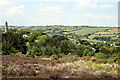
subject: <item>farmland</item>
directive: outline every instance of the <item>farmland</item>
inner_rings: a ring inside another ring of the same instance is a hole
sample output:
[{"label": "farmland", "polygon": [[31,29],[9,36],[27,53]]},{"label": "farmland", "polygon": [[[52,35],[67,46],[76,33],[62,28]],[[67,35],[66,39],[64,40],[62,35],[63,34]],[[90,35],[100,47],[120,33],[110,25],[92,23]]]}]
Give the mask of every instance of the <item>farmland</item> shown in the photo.
[{"label": "farmland", "polygon": [[108,28],[84,28],[80,30],[73,31],[73,33],[75,33],[79,35],[83,35],[93,33],[100,31],[99,32],[107,30],[105,29],[110,29]]},{"label": "farmland", "polygon": [[92,39],[97,36],[102,37],[112,37],[112,39],[118,39],[117,34],[118,36],[118,28],[106,27],[95,27],[81,26],[38,26],[34,27],[36,26],[32,26],[30,27],[25,27],[27,28],[21,27],[23,28],[19,28],[17,29],[24,30],[37,31],[41,32],[46,33],[49,35],[62,35],[67,37],[71,39],[71,40],[74,39],[79,38],[85,40],[86,40],[86,36],[87,35],[89,39],[87,39],[87,40],[91,40],[96,42],[96,41]]}]

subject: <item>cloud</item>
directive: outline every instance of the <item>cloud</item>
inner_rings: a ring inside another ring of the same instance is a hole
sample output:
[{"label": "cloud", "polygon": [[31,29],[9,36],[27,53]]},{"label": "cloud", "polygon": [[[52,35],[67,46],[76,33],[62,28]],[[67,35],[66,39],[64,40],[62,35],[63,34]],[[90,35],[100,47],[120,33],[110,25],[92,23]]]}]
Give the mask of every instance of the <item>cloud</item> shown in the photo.
[{"label": "cloud", "polygon": [[101,7],[99,8],[113,8],[114,6],[110,4],[103,4],[99,6]]},{"label": "cloud", "polygon": [[[22,2],[20,1],[24,2],[77,2],[82,0],[10,0],[13,1]],[[88,1],[95,2],[118,2],[120,0],[88,0]],[[87,0],[83,0],[84,1],[85,1]]]},{"label": "cloud", "polygon": [[118,16],[113,16],[103,15],[105,16],[99,15],[95,15],[87,13],[82,16],[82,17],[86,18],[95,19],[99,21],[99,19],[108,20],[112,20],[116,18]]},{"label": "cloud", "polygon": [[[116,21],[117,17],[114,17],[115,8],[114,10],[113,5],[114,4],[108,3],[104,3],[105,0],[104,1],[102,0],[0,0],[0,11],[2,8],[2,15],[0,15],[0,19],[1,18],[5,21],[7,20],[11,22],[12,25],[46,25],[53,24],[74,25],[79,24],[77,25],[84,24],[88,24],[92,25],[97,24],[95,25],[100,24],[102,25],[110,23],[110,25],[116,25],[115,21]],[[104,14],[103,14],[105,10],[109,10]],[[100,1],[102,2],[103,1],[103,3],[101,3],[99,4]],[[106,14],[107,12],[109,13],[110,11],[110,14]],[[4,23],[5,22],[1,22],[0,20],[0,23]],[[82,10],[86,10],[87,11],[82,11]],[[111,0],[109,1],[113,1],[113,2],[115,1]],[[5,17],[5,19],[2,18]],[[111,8],[109,9],[107,8]],[[107,9],[104,9],[105,8]],[[111,9],[112,8],[112,11]],[[112,15],[114,16],[111,16]]]},{"label": "cloud", "polygon": [[39,8],[36,8],[40,10],[39,11],[43,13],[46,12],[59,13],[63,12],[62,11],[60,7],[55,5],[44,5],[40,6]]},{"label": "cloud", "polygon": [[23,13],[23,9],[26,7],[23,5],[21,5],[16,3],[10,2],[7,0],[0,0],[0,7],[2,16],[11,16],[21,14]]},{"label": "cloud", "polygon": [[85,24],[92,25],[96,25],[99,26],[97,25],[104,26],[117,26],[117,16],[105,15],[96,15],[88,13],[85,14],[80,17],[84,20],[81,21],[85,22]]},{"label": "cloud", "polygon": [[84,1],[86,0],[79,0],[75,5],[76,8],[80,10],[86,9],[90,8],[88,9],[93,8],[97,8],[98,5],[95,3],[93,3],[88,0]]},{"label": "cloud", "polygon": [[1,8],[3,6],[5,6],[9,3],[5,0],[0,0],[0,4]]},{"label": "cloud", "polygon": [[[6,11],[5,14],[11,16],[18,15],[19,14],[23,14],[23,9],[26,7],[24,5],[20,5],[18,6],[13,6]],[[8,14],[8,12],[9,12],[9,13]]]},{"label": "cloud", "polygon": [[[103,4],[98,4],[97,2],[93,2],[89,0],[80,0],[76,2],[75,7],[76,9],[81,10],[87,10],[94,9],[107,8],[114,8],[116,6],[113,6],[113,5],[109,3]],[[98,0],[93,0],[96,1]]]}]

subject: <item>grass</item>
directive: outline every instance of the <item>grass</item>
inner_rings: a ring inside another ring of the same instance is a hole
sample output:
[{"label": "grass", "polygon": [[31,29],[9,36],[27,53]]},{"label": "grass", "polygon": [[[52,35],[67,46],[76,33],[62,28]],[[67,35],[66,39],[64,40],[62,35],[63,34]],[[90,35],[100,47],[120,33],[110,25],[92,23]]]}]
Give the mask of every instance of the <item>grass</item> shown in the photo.
[{"label": "grass", "polygon": [[72,32],[78,34],[76,35],[81,35],[88,34],[99,31],[103,31],[107,29],[110,29],[108,28],[83,28],[83,29],[75,31]]},{"label": "grass", "polygon": [[105,32],[98,32],[95,34],[111,34],[118,33],[118,29],[116,28],[114,28]]}]

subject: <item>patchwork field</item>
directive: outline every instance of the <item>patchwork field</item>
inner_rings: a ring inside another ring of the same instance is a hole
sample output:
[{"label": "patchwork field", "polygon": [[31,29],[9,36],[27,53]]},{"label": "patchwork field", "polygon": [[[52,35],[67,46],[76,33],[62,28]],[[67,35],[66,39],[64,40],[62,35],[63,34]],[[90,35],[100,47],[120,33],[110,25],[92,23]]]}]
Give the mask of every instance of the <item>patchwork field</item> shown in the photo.
[{"label": "patchwork field", "polygon": [[118,32],[118,28],[114,28],[106,31],[95,32],[97,33],[94,34],[89,36],[90,39],[92,39],[96,36],[103,37],[113,37],[113,39],[117,39],[117,37],[114,37],[117,35],[114,35],[120,33]]},{"label": "patchwork field", "polygon": [[108,28],[84,28],[80,30],[73,31],[73,33],[75,33],[79,35],[81,35],[93,33],[100,31],[101,33],[101,31],[105,31],[106,29],[110,29]]},{"label": "patchwork field", "polygon": [[111,29],[105,32],[98,32],[95,34],[101,34],[102,35],[107,34],[105,35],[109,34],[113,34],[118,33],[118,29],[116,28],[112,28],[114,29]]}]

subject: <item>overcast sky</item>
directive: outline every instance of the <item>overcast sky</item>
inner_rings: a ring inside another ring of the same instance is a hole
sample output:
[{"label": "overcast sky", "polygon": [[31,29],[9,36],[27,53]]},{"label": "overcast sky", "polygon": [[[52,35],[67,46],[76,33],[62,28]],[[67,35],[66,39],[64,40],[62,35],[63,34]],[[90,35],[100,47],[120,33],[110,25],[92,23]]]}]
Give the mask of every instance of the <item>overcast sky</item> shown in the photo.
[{"label": "overcast sky", "polygon": [[99,26],[118,26],[118,1],[120,0],[0,0],[0,24],[2,24],[3,25],[5,21],[9,21],[7,22],[11,25],[19,25],[23,26],[23,25],[27,26],[40,25],[82,25]]}]

